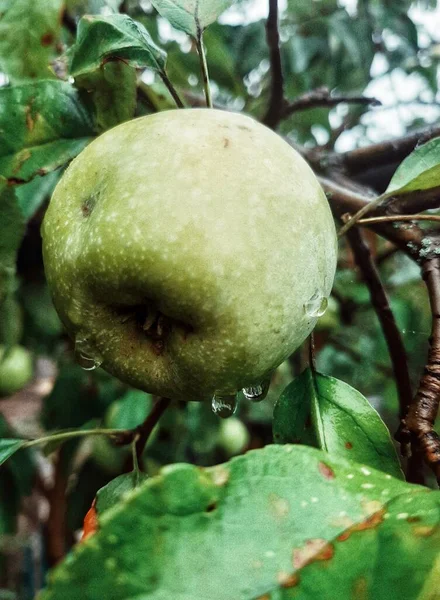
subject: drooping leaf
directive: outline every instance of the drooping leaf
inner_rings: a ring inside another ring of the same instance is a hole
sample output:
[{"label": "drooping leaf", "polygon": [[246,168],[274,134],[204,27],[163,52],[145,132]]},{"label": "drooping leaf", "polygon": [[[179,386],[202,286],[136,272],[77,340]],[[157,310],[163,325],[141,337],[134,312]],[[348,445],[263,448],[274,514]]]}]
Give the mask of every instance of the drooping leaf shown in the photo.
[{"label": "drooping leaf", "polygon": [[408,156],[404,160],[399,166],[393,176],[383,196],[387,197],[419,190],[424,190],[440,186],[440,137],[437,137],[418,147]]},{"label": "drooping leaf", "polygon": [[63,6],[63,0],[44,0],[44,2],[32,0],[9,0],[6,4],[5,11],[0,17],[0,68],[15,83],[54,76],[49,64],[51,58],[54,54],[56,44],[59,40],[61,25],[61,13]]},{"label": "drooping leaf", "polygon": [[200,36],[200,34],[206,27],[212,23],[228,8],[233,4],[235,0],[152,0],[153,5],[162,17],[166,18],[174,27],[187,33],[196,38]]},{"label": "drooping leaf", "polygon": [[0,466],[4,463],[16,452],[25,445],[25,440],[19,439],[0,439]]},{"label": "drooping leaf", "polygon": [[[344,588],[354,589],[362,565],[378,565],[378,549],[385,542],[394,568],[366,572],[378,591],[374,600],[384,600],[393,597],[412,599],[423,586],[439,554],[439,519],[440,493],[407,484],[379,471],[365,471],[362,467],[312,448],[286,445],[266,447],[231,460],[224,465],[203,469],[181,463],[164,468],[160,475],[147,481],[102,516],[99,532],[75,549],[66,562],[55,569],[40,600],[73,600],[80,586],[83,600],[96,600],[97,596],[112,600],[143,598],[150,600],[229,600],[237,598],[252,600],[274,593],[273,598],[285,598],[290,585],[305,600],[316,598],[316,589],[320,589],[320,598],[334,598],[335,580],[343,580]],[[301,586],[302,576],[313,562],[320,571],[320,588]],[[337,558],[348,538],[352,544],[351,559],[360,564],[354,574]],[[422,552],[423,560],[413,560]],[[333,575],[325,580],[327,571]]]},{"label": "drooping leaf", "polygon": [[274,411],[274,422],[273,427],[275,441],[284,443],[301,441],[308,417],[312,421],[316,441],[314,445],[328,452],[333,456],[337,455],[384,471],[398,478],[403,477],[397,455],[388,430],[376,411],[362,394],[347,384],[337,379],[307,369],[290,384],[281,396]]},{"label": "drooping leaf", "polygon": [[26,84],[21,86],[0,88],[0,175],[4,176],[11,183],[25,183],[37,175],[42,175],[54,170],[74,158],[91,140],[94,134],[90,116],[78,97],[78,93],[70,84],[59,81],[43,81],[33,84]]},{"label": "drooping leaf", "polygon": [[96,508],[97,512],[100,517],[106,511],[122,501],[124,497],[135,489],[139,485],[148,479],[148,475],[140,472],[139,473],[131,472],[129,473],[125,473],[115,478],[97,492],[96,499]]},{"label": "drooping leaf", "polygon": [[126,15],[116,14],[107,16],[96,16],[86,15],[80,21],[78,27],[77,41],[70,54],[70,72],[75,78],[98,70],[107,62],[113,60],[121,60],[136,68],[149,68],[159,72],[165,69],[166,53],[155,44],[145,27]]},{"label": "drooping leaf", "polygon": [[35,178],[28,183],[17,186],[15,190],[17,197],[18,203],[26,219],[30,219],[37,211],[46,199],[50,197],[61,174],[60,171],[49,172],[46,176]]}]

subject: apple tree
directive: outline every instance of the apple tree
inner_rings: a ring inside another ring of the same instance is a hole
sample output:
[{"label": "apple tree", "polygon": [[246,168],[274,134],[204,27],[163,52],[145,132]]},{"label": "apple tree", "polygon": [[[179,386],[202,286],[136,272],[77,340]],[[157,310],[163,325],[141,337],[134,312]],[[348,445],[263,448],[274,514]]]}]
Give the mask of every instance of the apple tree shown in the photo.
[{"label": "apple tree", "polygon": [[0,0],[0,599],[77,600],[193,600],[440,599],[440,439],[435,426],[440,399],[440,141],[438,1],[318,0]]}]

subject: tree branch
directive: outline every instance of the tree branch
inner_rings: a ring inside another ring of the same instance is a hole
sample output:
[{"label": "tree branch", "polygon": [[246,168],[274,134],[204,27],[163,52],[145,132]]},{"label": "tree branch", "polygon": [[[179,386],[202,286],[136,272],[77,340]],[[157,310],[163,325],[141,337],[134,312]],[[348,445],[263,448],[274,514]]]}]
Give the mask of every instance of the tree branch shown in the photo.
[{"label": "tree branch", "polygon": [[382,104],[378,99],[362,96],[332,96],[330,90],[324,86],[315,90],[309,92],[301,96],[285,107],[282,112],[281,118],[285,118],[296,112],[317,107],[325,107],[330,108],[342,103],[355,104],[360,104],[374,106],[378,106]]},{"label": "tree branch", "polygon": [[403,423],[403,434],[409,432],[416,440],[423,453],[426,460],[436,475],[437,480],[440,485],[440,437],[434,430],[434,424],[437,416],[440,400],[440,257],[429,257],[422,265],[422,272],[428,291],[432,315],[432,326],[429,351],[427,361],[414,401],[410,407],[406,421],[407,431]]},{"label": "tree branch", "polygon": [[282,113],[284,102],[284,88],[279,36],[278,21],[278,0],[269,0],[269,11],[266,23],[266,35],[270,53],[271,77],[271,92],[269,106],[262,122],[269,127],[276,128],[282,117]]},{"label": "tree branch", "polygon": [[142,424],[135,429],[136,443],[136,454],[139,464],[142,465],[141,460],[144,449],[151,433],[163,414],[169,406],[171,402],[170,399],[162,397],[157,400],[150,413]]},{"label": "tree branch", "polygon": [[388,349],[398,392],[400,412],[400,418],[403,419],[407,412],[412,400],[411,385],[405,348],[393,314],[389,304],[388,298],[373,260],[368,246],[359,230],[353,229],[346,233],[356,261],[369,292],[372,304],[379,320]]},{"label": "tree branch", "polygon": [[395,139],[377,144],[371,145],[340,154],[334,154],[331,159],[344,167],[351,175],[355,175],[364,171],[373,169],[376,167],[382,167],[386,164],[391,163],[399,163],[419,145],[424,143],[435,137],[440,135],[440,126],[433,126]]}]

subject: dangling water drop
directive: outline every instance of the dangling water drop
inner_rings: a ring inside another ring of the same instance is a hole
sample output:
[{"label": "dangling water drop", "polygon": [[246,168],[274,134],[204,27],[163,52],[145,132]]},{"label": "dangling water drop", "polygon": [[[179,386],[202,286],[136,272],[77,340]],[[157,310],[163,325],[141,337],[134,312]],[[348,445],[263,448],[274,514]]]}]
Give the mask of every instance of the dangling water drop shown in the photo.
[{"label": "dangling water drop", "polygon": [[242,392],[245,398],[253,402],[259,402],[265,399],[269,390],[270,382],[270,377],[261,383],[256,385],[247,387],[248,388],[243,388]]},{"label": "dangling water drop", "polygon": [[75,359],[77,363],[81,366],[81,368],[87,371],[92,371],[99,367],[102,363],[103,359],[99,353],[94,348],[87,339],[80,335],[75,338]]},{"label": "dangling water drop", "polygon": [[235,413],[237,406],[237,395],[227,395],[215,394],[212,400],[212,409],[213,413],[222,418],[226,418],[230,417]]},{"label": "dangling water drop", "polygon": [[325,312],[328,306],[328,299],[324,296],[317,290],[315,292],[309,300],[309,301],[304,304],[304,310],[307,316],[313,318],[321,317]]}]

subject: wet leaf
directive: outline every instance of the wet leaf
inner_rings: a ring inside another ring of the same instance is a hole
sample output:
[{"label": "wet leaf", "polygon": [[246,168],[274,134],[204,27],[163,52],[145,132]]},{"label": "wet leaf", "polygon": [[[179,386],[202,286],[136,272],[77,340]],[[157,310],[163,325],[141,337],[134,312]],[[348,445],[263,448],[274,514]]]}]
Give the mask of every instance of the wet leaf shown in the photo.
[{"label": "wet leaf", "polygon": [[33,84],[0,88],[0,172],[11,184],[27,182],[36,176],[45,174],[56,169],[72,159],[89,143],[94,135],[90,116],[78,97],[78,93],[70,84],[59,81],[43,81]]},{"label": "wet leaf", "polygon": [[222,13],[234,3],[234,0],[152,0],[153,5],[162,17],[166,18],[176,28],[182,30],[196,38],[199,37],[200,33],[209,25],[215,21]]},{"label": "wet leaf", "polygon": [[126,15],[117,15],[97,16],[86,15],[80,21],[78,26],[77,41],[70,54],[70,72],[75,78],[98,70],[108,61],[121,60],[136,68],[148,68],[158,71],[164,71],[167,54],[155,44],[150,35],[143,25],[135,21]]},{"label": "wet leaf", "polygon": [[437,137],[418,147],[400,164],[393,176],[385,192],[384,197],[392,196],[418,190],[424,190],[440,186],[440,137]]},{"label": "wet leaf", "polygon": [[301,441],[308,417],[312,420],[315,440],[313,444],[333,455],[343,456],[348,459],[385,471],[395,477],[403,478],[397,455],[388,430],[377,412],[360,392],[340,380],[307,369],[290,384],[281,396],[274,411],[274,421],[273,428],[275,441],[283,443]]},{"label": "wet leaf", "polygon": [[32,0],[10,0],[6,5],[6,10],[0,17],[0,66],[2,71],[8,75],[12,82],[16,83],[39,78],[48,78],[54,76],[53,72],[48,64],[55,53],[55,47],[59,39],[61,27],[61,13],[63,5],[63,0],[45,0],[44,2]]},{"label": "wet leaf", "polygon": [[[287,594],[288,586],[301,583],[303,573],[314,566],[318,569],[324,598],[334,598],[336,575],[346,588],[352,589],[357,580],[343,561],[335,561],[345,545],[352,543],[350,561],[357,561],[357,574],[365,564],[369,579],[378,578],[382,587],[374,598],[415,598],[439,553],[439,522],[440,493],[407,484],[379,471],[364,471],[363,467],[312,448],[286,445],[267,447],[236,458],[225,464],[205,469],[181,463],[164,468],[159,476],[149,479],[102,516],[98,533],[75,549],[66,562],[54,570],[40,600],[75,600],[80,585],[83,600],[143,598],[158,600],[230,600],[234,598],[254,600],[270,593]],[[380,545],[385,543],[395,569],[383,569],[377,558]],[[307,587],[297,589],[301,598],[317,598],[313,578]],[[398,597],[393,595],[396,571],[401,580]],[[425,554],[420,562],[413,560],[414,552]],[[336,573],[325,582],[327,572]]]}]

